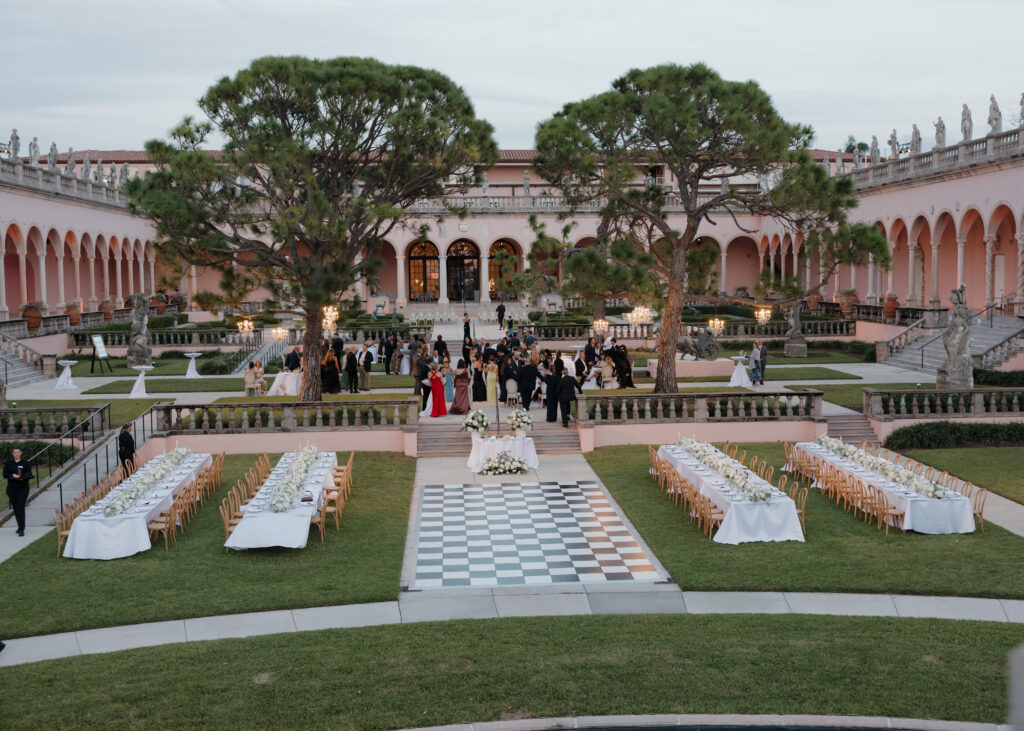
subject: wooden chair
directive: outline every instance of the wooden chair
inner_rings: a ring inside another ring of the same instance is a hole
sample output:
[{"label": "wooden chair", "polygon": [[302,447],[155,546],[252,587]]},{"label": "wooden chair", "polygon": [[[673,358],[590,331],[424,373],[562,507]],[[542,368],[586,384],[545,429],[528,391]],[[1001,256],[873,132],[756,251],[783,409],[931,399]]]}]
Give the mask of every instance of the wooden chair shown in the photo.
[{"label": "wooden chair", "polygon": [[801,524],[803,532],[806,533],[805,524],[805,508],[808,491],[807,487],[799,488],[799,492],[796,492],[796,496],[793,498],[796,504],[796,508]]},{"label": "wooden chair", "polygon": [[311,516],[310,521],[311,526],[316,526],[319,531],[321,542],[324,543],[325,539],[326,512],[325,509],[326,503],[321,505],[319,510]]},{"label": "wooden chair", "polygon": [[979,519],[981,529],[984,533],[984,521],[983,514],[989,491],[984,488],[977,487],[973,492],[972,501],[972,507],[974,515]]},{"label": "wooden chair", "polygon": [[[782,475],[779,480],[778,487],[779,491],[788,494],[786,488],[788,480],[788,475]],[[796,482],[794,479],[794,484]]]},{"label": "wooden chair", "polygon": [[887,536],[890,525],[898,528],[903,531],[903,527],[904,511],[895,508],[888,500],[884,492],[878,491],[878,498],[877,513],[879,518],[878,529],[881,530],[882,524],[885,523],[885,532]]},{"label": "wooden chair", "polygon": [[763,460],[761,464],[763,474],[760,476],[764,479],[769,483],[771,483],[773,479],[774,475],[774,466],[769,465],[765,468]]},{"label": "wooden chair", "polygon": [[757,472],[758,457],[756,455],[752,455],[750,459],[749,469],[753,472]]},{"label": "wooden chair", "polygon": [[[231,507],[226,497],[219,507],[223,527],[225,531],[225,542],[229,539],[232,532],[240,519],[232,518],[230,513]],[[230,551],[225,544],[225,552]]]},{"label": "wooden chair", "polygon": [[735,459],[737,454],[738,449],[738,445],[734,444],[735,445],[732,445],[730,451],[729,449],[728,455],[730,458]]},{"label": "wooden chair", "polygon": [[58,543],[57,556],[60,557],[63,545],[69,535],[70,531],[71,521],[63,511],[53,510],[53,518],[56,529]]},{"label": "wooden chair", "polygon": [[787,441],[783,441],[784,454],[785,460],[785,467],[794,467],[792,460],[793,456],[793,444]]},{"label": "wooden chair", "polygon": [[350,453],[348,461],[344,466],[340,465],[334,468],[334,474],[336,478],[340,475],[346,476],[346,497],[348,497],[350,493],[352,481],[352,469],[354,458],[354,451]]},{"label": "wooden chair", "polygon": [[740,454],[737,460],[741,465],[744,464],[747,453],[747,450],[743,450]]},{"label": "wooden chair", "polygon": [[172,502],[171,506],[153,521],[148,524],[147,528],[152,538],[155,535],[163,535],[165,543],[165,550],[169,550],[169,543],[174,542],[176,536],[178,513],[178,499]]}]

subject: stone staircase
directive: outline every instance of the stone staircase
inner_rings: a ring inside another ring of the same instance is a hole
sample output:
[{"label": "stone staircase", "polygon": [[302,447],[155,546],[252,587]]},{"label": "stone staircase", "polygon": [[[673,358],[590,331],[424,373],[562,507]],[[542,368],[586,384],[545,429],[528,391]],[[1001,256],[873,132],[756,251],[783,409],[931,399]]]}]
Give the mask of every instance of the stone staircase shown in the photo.
[{"label": "stone staircase", "polygon": [[879,443],[866,416],[859,413],[851,413],[826,416],[828,426],[827,435],[834,438],[840,438],[844,441],[851,444],[858,444],[864,440],[875,444]]},{"label": "stone staircase", "polygon": [[8,389],[47,379],[38,369],[24,362],[9,355],[0,354],[0,375]]},{"label": "stone staircase", "polygon": [[[432,422],[428,420],[418,422],[417,451],[419,457],[468,457],[472,448],[472,439],[469,433],[460,430],[461,423]],[[534,440],[538,454],[579,453],[581,448],[578,431],[574,423],[567,429],[562,427],[560,422],[548,423],[544,421],[545,410],[533,409],[534,428],[530,435]],[[508,434],[507,429],[502,425],[502,435]],[[494,434],[493,428],[489,435]]]},{"label": "stone staircase", "polygon": [[[946,355],[940,329],[929,332],[885,359],[886,364],[928,373],[935,374],[945,361]],[[1000,343],[1024,327],[1024,320],[1013,317],[995,317],[990,327],[987,320],[976,322],[971,326],[971,354],[979,354]]]}]

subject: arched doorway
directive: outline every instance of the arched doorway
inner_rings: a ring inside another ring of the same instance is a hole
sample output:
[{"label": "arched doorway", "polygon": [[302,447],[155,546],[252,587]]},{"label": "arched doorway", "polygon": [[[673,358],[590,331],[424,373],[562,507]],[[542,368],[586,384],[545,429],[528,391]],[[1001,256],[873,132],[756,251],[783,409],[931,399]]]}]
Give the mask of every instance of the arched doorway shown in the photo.
[{"label": "arched doorway", "polygon": [[502,260],[504,260],[504,266],[508,267],[510,261],[514,271],[519,272],[517,252],[513,244],[505,239],[500,239],[492,244],[489,251],[488,270],[488,286],[490,298],[495,301],[513,300],[514,296],[500,290],[499,285],[501,274]]},{"label": "arched doorway", "polygon": [[440,274],[438,252],[436,247],[428,241],[422,241],[413,245],[409,255],[409,302],[435,302],[439,299],[440,289]]},{"label": "arched doorway", "polygon": [[478,299],[480,258],[479,250],[474,243],[466,239],[458,239],[448,249],[446,267],[447,278],[448,298],[451,302],[474,302]]}]

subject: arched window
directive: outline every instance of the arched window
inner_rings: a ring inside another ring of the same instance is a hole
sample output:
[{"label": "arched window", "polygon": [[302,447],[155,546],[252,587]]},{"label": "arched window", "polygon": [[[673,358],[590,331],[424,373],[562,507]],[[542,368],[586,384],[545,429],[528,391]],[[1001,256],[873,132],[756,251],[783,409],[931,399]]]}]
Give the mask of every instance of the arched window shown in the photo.
[{"label": "arched window", "polygon": [[[511,242],[503,239],[497,241],[490,246],[488,273],[490,298],[497,301],[504,297],[499,287],[501,259],[505,261],[505,266],[509,267],[509,257],[514,270],[518,273],[518,257],[515,248]],[[495,260],[500,251],[502,255],[499,260]]]},{"label": "arched window", "polygon": [[431,242],[423,241],[415,244],[410,251],[409,258],[409,300],[413,302],[432,302],[439,300],[440,284],[438,250]]},{"label": "arched window", "polygon": [[448,249],[447,267],[448,299],[453,302],[460,301],[465,302],[476,301],[478,297],[479,283],[479,250],[473,242],[465,239],[456,240]]}]

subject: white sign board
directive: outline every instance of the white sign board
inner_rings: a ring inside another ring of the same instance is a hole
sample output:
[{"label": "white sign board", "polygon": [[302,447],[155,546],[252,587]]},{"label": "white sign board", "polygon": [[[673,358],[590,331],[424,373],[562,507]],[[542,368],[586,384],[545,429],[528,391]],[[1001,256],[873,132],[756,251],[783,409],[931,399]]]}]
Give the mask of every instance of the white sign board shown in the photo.
[{"label": "white sign board", "polygon": [[97,334],[92,334],[91,339],[95,350],[96,358],[104,359],[109,357],[107,352],[101,335]]}]

